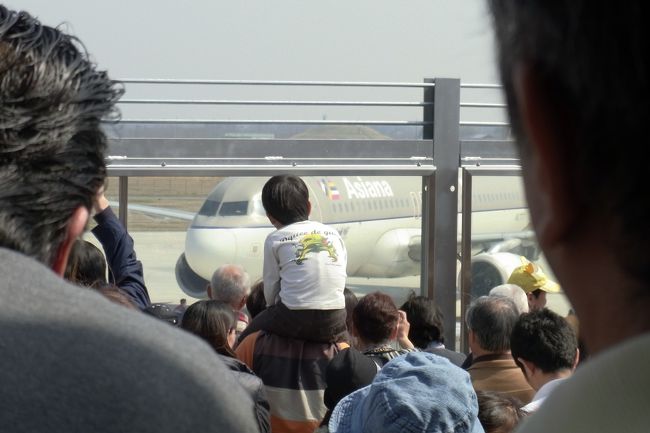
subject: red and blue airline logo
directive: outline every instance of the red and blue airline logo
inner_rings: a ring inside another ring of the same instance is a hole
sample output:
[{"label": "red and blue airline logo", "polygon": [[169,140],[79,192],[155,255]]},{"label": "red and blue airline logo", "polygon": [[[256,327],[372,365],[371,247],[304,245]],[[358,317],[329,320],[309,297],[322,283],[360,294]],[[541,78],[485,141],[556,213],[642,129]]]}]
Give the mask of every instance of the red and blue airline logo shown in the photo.
[{"label": "red and blue airline logo", "polygon": [[340,200],[341,196],[339,191],[334,182],[324,178],[319,181],[322,190],[329,200]]}]

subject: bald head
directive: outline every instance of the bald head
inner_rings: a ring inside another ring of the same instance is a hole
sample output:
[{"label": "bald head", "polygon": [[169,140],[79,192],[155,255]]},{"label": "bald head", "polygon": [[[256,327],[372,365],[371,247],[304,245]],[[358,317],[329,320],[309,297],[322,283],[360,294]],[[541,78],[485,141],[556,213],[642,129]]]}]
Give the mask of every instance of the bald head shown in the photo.
[{"label": "bald head", "polygon": [[216,270],[212,276],[208,292],[208,296],[212,299],[224,302],[228,304],[235,310],[240,310],[245,303],[250,290],[250,279],[244,268],[238,265],[223,265]]},{"label": "bald head", "polygon": [[519,314],[527,313],[529,310],[529,308],[527,296],[523,289],[517,285],[513,284],[503,284],[498,286],[497,286],[490,290],[489,296],[501,296],[506,297],[512,300],[515,304],[517,308]]}]

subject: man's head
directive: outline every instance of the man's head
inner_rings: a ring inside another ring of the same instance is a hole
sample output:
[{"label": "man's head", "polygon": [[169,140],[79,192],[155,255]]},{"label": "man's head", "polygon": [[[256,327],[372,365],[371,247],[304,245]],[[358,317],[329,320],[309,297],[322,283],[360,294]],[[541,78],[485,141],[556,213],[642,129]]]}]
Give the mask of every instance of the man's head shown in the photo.
[{"label": "man's head", "polygon": [[212,299],[224,302],[230,305],[236,311],[241,310],[246,303],[246,300],[250,290],[250,279],[244,268],[238,265],[223,265],[216,270],[213,275],[210,283],[208,287],[208,297]]},{"label": "man's head", "polygon": [[367,295],[360,299],[353,311],[352,322],[353,320],[353,335],[362,341],[369,344],[380,344],[395,338],[399,319],[399,313],[397,308],[393,301],[388,295],[379,292],[375,292]]},{"label": "man's head", "polygon": [[444,344],[444,318],[441,311],[436,305],[434,301],[423,296],[415,296],[413,293],[406,302],[399,308],[406,313],[408,322],[410,323],[409,338],[415,346],[421,349],[425,349],[432,343]]},{"label": "man's head", "polygon": [[513,284],[503,284],[492,288],[489,292],[489,296],[501,296],[509,298],[514,302],[517,308],[519,314],[521,314],[529,311],[529,301],[526,294],[522,288],[517,285]]},{"label": "man's head", "polygon": [[539,382],[543,375],[555,375],[559,373],[569,373],[576,367],[578,354],[577,338],[570,324],[563,318],[548,309],[543,309],[524,314],[519,318],[514,327],[511,336],[511,354],[533,388],[538,389],[544,382]]},{"label": "man's head", "polygon": [[495,296],[482,296],[473,301],[467,310],[466,317],[466,323],[469,330],[469,342],[472,352],[480,356],[480,354],[496,354],[505,353],[510,350],[510,336],[515,323],[519,316],[516,306],[511,299],[505,297]]},{"label": "man's head", "polygon": [[546,293],[558,293],[560,290],[559,285],[549,279],[539,266],[522,257],[522,265],[513,270],[508,280],[508,284],[513,284],[520,287],[525,293],[527,297],[528,305],[530,311],[534,311],[539,310],[545,307],[547,302]]},{"label": "man's head", "polygon": [[185,306],[187,304],[187,300],[185,298],[181,298],[180,300],[180,304],[181,306]]},{"label": "man's head", "polygon": [[38,21],[25,12],[16,13],[0,6],[0,246],[24,253],[50,266],[59,274],[63,274],[71,245],[84,228],[96,193],[103,184],[106,174],[104,159],[106,140],[100,126],[100,120],[114,114],[114,104],[123,92],[108,77],[105,72],[97,71],[79,41],[53,28],[41,25]]},{"label": "man's head", "polygon": [[267,214],[275,225],[274,220],[278,222],[280,226],[285,226],[297,222],[307,220],[311,209],[309,198],[308,188],[302,179],[296,176],[290,175],[278,175],[271,178],[267,181],[262,190],[262,203]]},{"label": "man's head", "polygon": [[[649,3],[635,0],[608,7],[584,0],[543,1],[488,0],[493,17],[498,51],[498,60],[512,127],[520,149],[526,193],[537,238],[550,264],[583,322],[587,343],[596,351],[650,329],[650,320],[645,312],[650,302],[650,257],[646,251],[650,230],[650,201],[643,198],[642,191],[647,182],[646,166],[650,150],[647,144],[647,123],[650,116],[650,44],[650,28],[647,24]],[[599,322],[604,314],[613,318],[606,331]],[[623,315],[624,310],[639,319],[632,321]]]}]

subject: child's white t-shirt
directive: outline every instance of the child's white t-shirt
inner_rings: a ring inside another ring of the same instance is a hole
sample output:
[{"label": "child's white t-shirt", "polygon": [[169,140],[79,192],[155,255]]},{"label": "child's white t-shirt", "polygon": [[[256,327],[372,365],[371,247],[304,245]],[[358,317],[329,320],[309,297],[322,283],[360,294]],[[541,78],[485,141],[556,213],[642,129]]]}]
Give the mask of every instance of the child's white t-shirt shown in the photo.
[{"label": "child's white t-shirt", "polygon": [[344,291],[346,280],[347,253],[342,239],[337,230],[321,223],[306,220],[288,225],[269,234],[265,240],[263,271],[264,292],[267,305],[273,305],[280,301],[290,309],[304,309],[329,310],[345,308]]}]

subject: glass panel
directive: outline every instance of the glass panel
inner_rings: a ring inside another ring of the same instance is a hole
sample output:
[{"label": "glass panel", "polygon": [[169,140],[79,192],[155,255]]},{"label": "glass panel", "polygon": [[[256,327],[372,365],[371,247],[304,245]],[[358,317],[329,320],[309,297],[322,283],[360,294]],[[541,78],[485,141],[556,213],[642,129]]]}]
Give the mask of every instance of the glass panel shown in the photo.
[{"label": "glass panel", "polygon": [[[512,271],[522,264],[522,257],[539,265],[547,276],[555,282],[555,279],[539,248],[533,231],[520,177],[510,176],[476,176],[472,178],[472,298],[488,294],[493,287],[506,283]],[[568,313],[570,306],[563,293],[547,295],[547,307],[564,316]]]},{"label": "glass panel", "polygon": [[[128,231],[134,240],[137,257],[143,262],[145,280],[152,302],[160,302],[177,304],[181,298],[187,298],[190,304],[196,299],[181,290],[176,278],[177,263],[182,265],[181,257],[184,253],[186,233],[198,211],[216,214],[219,202],[205,201],[207,197],[221,179],[212,177],[130,177],[128,191],[129,209],[127,217]],[[115,213],[119,215],[119,178],[110,177],[107,184],[106,195]],[[101,247],[92,234],[87,232],[85,238]]]},{"label": "glass panel", "polygon": [[[183,177],[155,178],[131,177],[129,181],[129,196],[128,229],[135,242],[136,255],[143,262],[145,278],[152,302],[178,303],[181,298],[187,298],[189,303],[205,295],[205,285],[216,268],[227,263],[239,263],[247,269],[253,281],[261,277],[264,239],[273,229],[261,205],[261,190],[268,177],[213,178]],[[420,252],[421,220],[420,177],[306,176],[312,207],[311,219],[333,226],[341,233],[348,251],[348,286],[359,295],[379,290],[391,295],[400,306],[412,290],[420,294]],[[110,178],[106,195],[118,214],[118,178]],[[384,206],[386,200],[394,200],[395,206]],[[413,197],[400,202],[399,197]],[[87,239],[96,242],[89,232]]]}]

